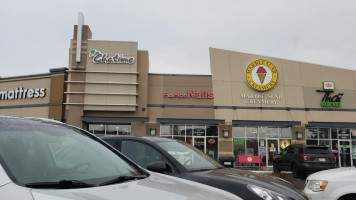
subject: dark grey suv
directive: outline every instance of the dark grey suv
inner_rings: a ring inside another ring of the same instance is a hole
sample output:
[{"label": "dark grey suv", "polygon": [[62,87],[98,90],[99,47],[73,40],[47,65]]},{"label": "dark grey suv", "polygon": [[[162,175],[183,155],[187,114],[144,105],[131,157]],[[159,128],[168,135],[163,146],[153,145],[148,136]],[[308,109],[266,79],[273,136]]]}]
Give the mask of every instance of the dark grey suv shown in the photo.
[{"label": "dark grey suv", "polygon": [[297,178],[301,178],[306,176],[308,174],[318,171],[335,168],[336,167],[335,163],[336,159],[332,152],[327,146],[307,145],[296,144],[289,146],[274,158],[273,163],[273,169],[276,174],[282,170],[285,171],[292,171],[293,176]]},{"label": "dark grey suv", "polygon": [[117,135],[113,136],[102,136],[101,138],[121,152],[133,161],[145,168],[149,170],[201,183],[225,190],[236,195],[244,199],[250,199],[289,200],[301,200],[309,198],[303,192],[299,190],[293,185],[281,179],[261,174],[257,174],[244,170],[233,168],[226,168],[222,166],[217,162],[204,153],[189,144],[181,141],[158,137],[142,137],[132,136]]}]

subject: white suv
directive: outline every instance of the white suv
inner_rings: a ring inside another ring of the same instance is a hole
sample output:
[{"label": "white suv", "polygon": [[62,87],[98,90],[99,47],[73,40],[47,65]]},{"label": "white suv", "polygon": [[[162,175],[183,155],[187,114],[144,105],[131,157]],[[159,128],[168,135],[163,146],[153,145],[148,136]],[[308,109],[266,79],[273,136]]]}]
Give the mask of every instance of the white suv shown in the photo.
[{"label": "white suv", "polygon": [[308,176],[304,190],[304,191],[311,200],[355,200],[356,198],[356,167],[351,167],[349,168],[340,168],[328,170],[321,171]]}]

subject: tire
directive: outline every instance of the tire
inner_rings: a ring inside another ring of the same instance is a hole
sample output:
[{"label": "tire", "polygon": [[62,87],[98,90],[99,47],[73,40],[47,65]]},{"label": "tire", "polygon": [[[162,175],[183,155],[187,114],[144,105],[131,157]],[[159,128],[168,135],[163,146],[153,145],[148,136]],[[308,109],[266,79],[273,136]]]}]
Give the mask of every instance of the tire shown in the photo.
[{"label": "tire", "polygon": [[273,163],[273,171],[276,175],[277,174],[281,172],[278,168],[277,163]]}]

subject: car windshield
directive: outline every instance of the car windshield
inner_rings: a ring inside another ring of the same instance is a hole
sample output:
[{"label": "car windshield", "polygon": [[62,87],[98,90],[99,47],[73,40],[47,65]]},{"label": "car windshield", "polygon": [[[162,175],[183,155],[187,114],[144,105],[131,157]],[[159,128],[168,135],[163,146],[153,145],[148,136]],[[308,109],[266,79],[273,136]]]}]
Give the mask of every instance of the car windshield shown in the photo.
[{"label": "car windshield", "polygon": [[181,164],[187,169],[192,171],[201,170],[207,170],[219,168],[223,167],[220,164],[204,153],[192,146],[183,142],[182,143],[175,141],[166,141],[162,142],[157,142],[157,145],[164,149],[167,152],[172,156]]},{"label": "car windshield", "polygon": [[135,166],[128,163],[117,154],[90,137],[90,134],[75,128],[56,122],[49,122],[11,118],[12,119],[0,119],[0,161],[12,180],[18,184],[27,186],[40,183],[66,183],[67,185],[71,183],[83,183],[94,186],[104,183],[119,177],[136,176],[143,175],[139,172],[146,173],[138,170]]}]

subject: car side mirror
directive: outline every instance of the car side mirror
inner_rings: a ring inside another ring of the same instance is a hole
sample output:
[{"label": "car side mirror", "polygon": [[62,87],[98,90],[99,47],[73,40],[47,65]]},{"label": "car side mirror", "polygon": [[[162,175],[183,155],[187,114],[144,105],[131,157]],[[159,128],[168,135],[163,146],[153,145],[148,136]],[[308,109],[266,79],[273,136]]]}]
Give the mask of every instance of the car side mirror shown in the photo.
[{"label": "car side mirror", "polygon": [[155,172],[162,173],[166,171],[167,171],[167,167],[165,162],[161,161],[155,161],[147,165],[147,170],[149,170]]}]

